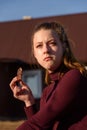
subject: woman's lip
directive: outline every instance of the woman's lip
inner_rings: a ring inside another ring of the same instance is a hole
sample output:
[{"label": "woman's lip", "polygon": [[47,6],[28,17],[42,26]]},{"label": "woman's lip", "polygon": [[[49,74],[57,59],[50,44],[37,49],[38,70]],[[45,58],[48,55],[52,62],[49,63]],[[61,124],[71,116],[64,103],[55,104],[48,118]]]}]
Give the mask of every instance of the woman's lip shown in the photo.
[{"label": "woman's lip", "polygon": [[48,61],[52,59],[53,58],[49,56],[49,57],[44,58],[44,61]]}]

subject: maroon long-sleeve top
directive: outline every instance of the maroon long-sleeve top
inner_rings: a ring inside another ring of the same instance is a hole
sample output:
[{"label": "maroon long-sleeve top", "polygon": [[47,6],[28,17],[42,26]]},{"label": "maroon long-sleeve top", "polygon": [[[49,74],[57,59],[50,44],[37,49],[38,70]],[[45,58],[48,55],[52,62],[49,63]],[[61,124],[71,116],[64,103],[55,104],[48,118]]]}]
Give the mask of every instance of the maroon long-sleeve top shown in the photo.
[{"label": "maroon long-sleeve top", "polygon": [[74,69],[72,69],[65,73],[63,77],[59,80],[58,79],[58,72],[57,72],[50,74],[50,77],[52,81],[44,90],[41,98],[40,105],[40,109],[39,111],[35,113],[35,105],[25,108],[25,111],[28,118],[29,119],[22,124],[22,125],[17,128],[17,130],[87,130],[87,80],[78,70]]}]

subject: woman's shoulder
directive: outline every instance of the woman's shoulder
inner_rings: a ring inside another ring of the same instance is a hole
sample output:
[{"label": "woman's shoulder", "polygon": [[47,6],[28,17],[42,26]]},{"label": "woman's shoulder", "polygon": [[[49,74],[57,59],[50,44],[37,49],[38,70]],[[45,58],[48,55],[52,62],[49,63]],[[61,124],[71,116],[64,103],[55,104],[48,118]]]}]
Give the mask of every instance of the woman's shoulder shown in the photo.
[{"label": "woman's shoulder", "polygon": [[80,81],[83,76],[79,70],[77,69],[71,69],[67,71],[63,76],[60,81],[69,82],[73,83],[72,82]]},{"label": "woman's shoulder", "polygon": [[77,69],[70,69],[72,70],[68,70],[63,76],[61,80],[63,80],[64,82],[64,80],[68,82],[72,82],[70,83],[77,82],[87,82],[87,77],[86,77]]},{"label": "woman's shoulder", "polygon": [[71,69],[67,71],[64,75],[65,76],[70,76],[72,77],[77,76],[75,77],[83,76],[81,72],[77,69]]}]

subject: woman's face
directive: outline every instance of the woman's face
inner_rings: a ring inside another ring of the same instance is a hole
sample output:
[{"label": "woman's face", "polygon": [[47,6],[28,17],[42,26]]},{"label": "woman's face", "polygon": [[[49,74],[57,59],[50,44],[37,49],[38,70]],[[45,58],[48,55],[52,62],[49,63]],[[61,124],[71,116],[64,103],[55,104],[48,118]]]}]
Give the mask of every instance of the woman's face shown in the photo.
[{"label": "woman's face", "polygon": [[46,69],[51,73],[52,72],[59,67],[62,61],[63,55],[63,46],[61,42],[58,37],[57,33],[52,30],[48,30],[42,29],[38,31],[34,34],[33,41],[33,43],[34,55],[39,64]]}]

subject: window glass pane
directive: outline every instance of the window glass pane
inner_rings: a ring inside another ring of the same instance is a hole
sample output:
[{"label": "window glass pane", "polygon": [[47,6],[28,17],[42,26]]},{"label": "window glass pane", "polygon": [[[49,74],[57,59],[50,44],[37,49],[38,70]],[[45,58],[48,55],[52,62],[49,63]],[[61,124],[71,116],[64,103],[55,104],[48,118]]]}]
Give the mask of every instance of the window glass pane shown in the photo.
[{"label": "window glass pane", "polygon": [[23,77],[22,77],[24,82],[29,86],[32,91],[33,94],[35,98],[40,98],[41,97],[42,89],[42,74],[41,70],[27,70],[29,71],[24,71],[23,73]]}]

